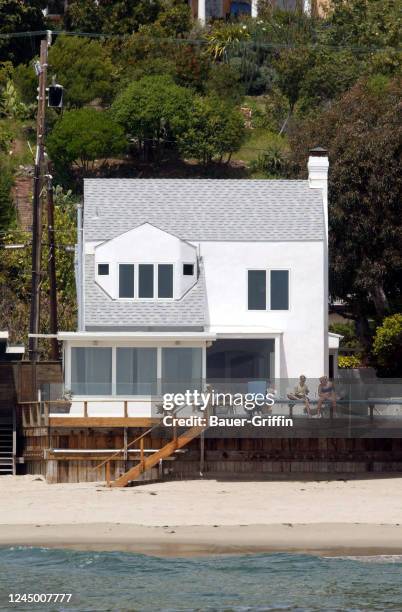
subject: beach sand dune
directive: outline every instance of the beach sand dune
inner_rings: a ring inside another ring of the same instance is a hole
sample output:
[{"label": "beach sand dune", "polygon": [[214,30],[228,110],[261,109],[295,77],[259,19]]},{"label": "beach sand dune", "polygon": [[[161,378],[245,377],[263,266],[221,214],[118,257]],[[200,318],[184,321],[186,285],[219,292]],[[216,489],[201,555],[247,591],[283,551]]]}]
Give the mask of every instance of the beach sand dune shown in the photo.
[{"label": "beach sand dune", "polygon": [[358,479],[239,482],[210,480],[179,481],[145,485],[122,489],[109,489],[102,483],[88,483],[47,485],[40,476],[0,477],[0,545],[70,546],[76,548],[104,550],[128,550],[153,554],[191,554],[278,551],[301,551],[327,554],[402,554],[402,476],[378,477]]}]

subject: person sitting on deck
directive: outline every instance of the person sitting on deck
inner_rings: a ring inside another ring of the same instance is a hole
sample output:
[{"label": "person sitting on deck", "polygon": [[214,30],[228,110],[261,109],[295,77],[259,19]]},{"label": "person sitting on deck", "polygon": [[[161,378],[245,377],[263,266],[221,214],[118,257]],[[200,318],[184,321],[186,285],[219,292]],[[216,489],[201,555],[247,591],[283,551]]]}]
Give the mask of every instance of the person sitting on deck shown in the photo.
[{"label": "person sitting on deck", "polygon": [[[305,411],[310,418],[311,414],[311,411],[309,397],[308,399],[309,390],[306,383],[306,378],[304,375],[300,375],[299,382],[294,389],[294,392],[287,395],[288,399],[295,401],[300,400],[304,401]],[[295,404],[290,404],[291,408]]]},{"label": "person sitting on deck", "polygon": [[335,389],[333,384],[330,380],[325,375],[319,378],[320,382],[318,389],[318,393],[319,399],[317,405],[317,418],[321,418],[321,410],[324,402],[331,402],[332,407],[335,413],[336,407],[336,398]]}]

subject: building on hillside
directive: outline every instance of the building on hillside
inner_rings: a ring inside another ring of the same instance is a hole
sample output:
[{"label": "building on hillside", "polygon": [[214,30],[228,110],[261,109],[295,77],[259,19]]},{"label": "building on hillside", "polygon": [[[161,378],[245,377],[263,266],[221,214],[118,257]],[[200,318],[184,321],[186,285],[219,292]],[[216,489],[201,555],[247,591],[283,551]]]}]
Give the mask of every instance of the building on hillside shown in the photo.
[{"label": "building on hillside", "polygon": [[[254,17],[258,17],[258,0],[182,0],[190,5],[193,17],[204,23],[210,19],[225,19],[234,18],[241,15],[249,15]],[[271,0],[272,6],[291,11],[297,10],[301,10],[309,14],[320,16],[324,15],[330,0]],[[44,14],[50,19],[56,21],[60,20],[68,11],[68,0],[49,0],[44,10]]]},{"label": "building on hillside", "polygon": [[44,9],[43,10],[44,15],[50,20],[56,22],[60,21],[66,13],[68,9],[68,0],[48,0]]},{"label": "building on hillside", "polygon": [[[210,19],[227,19],[236,17],[242,15],[258,16],[258,6],[259,0],[188,0],[192,10],[192,14],[194,18],[198,18],[203,24]],[[302,11],[308,14],[318,16],[323,16],[327,9],[329,0],[271,0],[270,3],[273,7],[291,11]],[[265,1],[264,6],[267,6]]]}]

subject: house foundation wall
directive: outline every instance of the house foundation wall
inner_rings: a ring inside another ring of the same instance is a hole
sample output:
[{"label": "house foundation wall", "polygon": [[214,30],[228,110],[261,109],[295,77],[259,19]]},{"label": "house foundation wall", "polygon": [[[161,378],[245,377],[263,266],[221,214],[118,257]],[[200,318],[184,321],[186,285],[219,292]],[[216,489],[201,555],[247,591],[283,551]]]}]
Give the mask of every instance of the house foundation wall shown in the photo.
[{"label": "house foundation wall", "polygon": [[[374,473],[387,474],[402,472],[402,440],[397,438],[233,438],[195,439],[180,453],[165,461],[159,466],[142,475],[142,480],[199,478],[201,473],[204,478],[253,479],[257,480],[274,477],[296,477],[302,475],[325,474],[329,475]],[[24,456],[26,473],[43,475],[49,483],[106,481],[106,466],[96,469],[98,465],[111,456],[112,451],[124,448],[124,431],[120,428],[113,430],[65,430],[46,432],[27,429],[24,436]],[[138,455],[129,457],[124,461],[120,455],[110,461],[110,479],[114,480],[138,462]],[[160,449],[167,440],[149,436],[144,439],[144,449]],[[139,430],[131,429],[126,432],[128,443],[139,435]],[[100,452],[108,448],[110,453]]]}]

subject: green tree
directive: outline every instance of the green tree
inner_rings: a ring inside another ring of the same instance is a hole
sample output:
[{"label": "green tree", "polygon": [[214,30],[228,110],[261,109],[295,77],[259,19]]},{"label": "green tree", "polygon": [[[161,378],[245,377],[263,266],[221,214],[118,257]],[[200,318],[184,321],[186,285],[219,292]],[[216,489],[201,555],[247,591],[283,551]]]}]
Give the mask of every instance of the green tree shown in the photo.
[{"label": "green tree", "polygon": [[12,176],[5,168],[1,168],[0,175],[0,231],[5,231],[12,225],[15,219],[15,209],[13,203],[11,194],[12,180]]},{"label": "green tree", "polygon": [[306,67],[306,71],[302,79],[298,97],[301,108],[304,112],[310,112],[317,107],[326,105],[350,88],[355,83],[359,76],[361,71],[361,62],[357,61],[353,54],[349,51],[333,51],[323,48],[318,48],[310,51],[309,55],[310,59],[309,63]]},{"label": "green tree", "polygon": [[373,347],[373,353],[375,357],[380,374],[388,376],[398,377],[402,376],[402,314],[396,314],[386,317],[383,321],[381,326],[377,327],[374,338]]},{"label": "green tree", "polygon": [[361,74],[371,74],[380,73],[391,75],[400,73],[402,61],[402,53],[400,49],[400,42],[402,34],[401,19],[401,3],[397,0],[355,0],[346,2],[342,0],[331,0],[331,9],[319,37],[320,41],[328,45],[343,46],[350,46],[361,69]]},{"label": "green tree", "polygon": [[206,93],[211,96],[215,96],[225,100],[235,105],[240,104],[244,96],[244,87],[240,80],[240,73],[231,65],[224,63],[212,65],[210,71],[208,80],[205,86]]},{"label": "green tree", "polygon": [[[45,0],[31,0],[27,2],[23,0],[0,0],[0,34],[8,34],[16,32],[28,32],[45,30],[45,20],[42,10],[46,5]],[[22,38],[0,38],[0,61],[11,60],[15,65],[28,60],[32,58],[38,50],[38,46],[34,39]]]},{"label": "green tree", "polygon": [[302,48],[294,48],[283,50],[279,55],[277,59],[272,63],[277,75],[276,81],[279,88],[283,95],[287,98],[289,105],[289,113],[292,114],[301,94],[302,89],[304,82],[305,76],[309,69],[311,64],[311,54],[309,48],[306,47]]},{"label": "green tree", "polygon": [[140,149],[144,152],[145,158],[150,159],[152,147],[158,154],[165,141],[171,141],[186,128],[189,120],[193,98],[193,94],[189,89],[176,85],[170,77],[156,75],[144,77],[138,81],[131,83],[117,98],[112,106],[112,113],[118,123],[123,127],[127,134],[137,139]]},{"label": "green tree", "polygon": [[191,13],[190,6],[180,0],[160,0],[160,6],[159,13],[155,21],[149,25],[141,27],[142,31],[148,31],[152,36],[157,36],[177,38],[182,37],[190,31],[191,27]]},{"label": "green tree", "polygon": [[192,88],[199,93],[203,94],[210,67],[210,59],[203,53],[201,49],[193,44],[172,44],[170,54],[174,62],[175,70],[173,75],[174,79],[177,84]]},{"label": "green tree", "polygon": [[352,322],[337,322],[329,325],[329,331],[338,334],[342,336],[340,340],[340,348],[352,348],[354,349],[359,347],[359,341],[356,335],[355,327]]},{"label": "green tree", "polygon": [[401,33],[400,3],[396,0],[354,0],[345,2],[344,0],[332,0],[330,12],[327,19],[326,40],[335,45],[359,45],[367,47],[396,47],[400,45]]},{"label": "green tree", "polygon": [[31,64],[24,64],[20,63],[13,71],[13,80],[23,103],[28,104],[37,104],[37,95],[38,79]]},{"label": "green tree", "polygon": [[199,98],[195,100],[187,128],[178,137],[179,150],[184,157],[196,159],[206,166],[214,160],[222,162],[226,154],[228,163],[230,160],[232,153],[240,147],[245,137],[244,119],[239,111],[218,98]]},{"label": "green tree", "polygon": [[[26,241],[26,247],[18,250],[3,250],[0,262],[0,281],[2,288],[0,295],[0,328],[7,328],[11,330],[15,340],[27,342],[27,323],[29,313],[31,290],[31,247],[28,236],[22,238],[22,233],[18,231],[18,242]],[[76,242],[76,199],[70,191],[65,192],[59,185],[54,190],[55,214],[55,231],[57,244],[56,255],[56,271],[57,293],[59,307],[58,311],[59,329],[75,329],[76,307],[74,265],[74,252],[70,251]],[[49,333],[49,281],[46,264],[49,255],[46,229],[44,225],[42,240],[42,268],[44,272],[41,284],[41,333]],[[13,230],[5,238],[6,243],[16,242],[16,235]]]},{"label": "green tree", "polygon": [[293,160],[293,172],[298,176],[305,176],[308,149],[313,146],[322,145],[328,147],[330,158],[329,189],[330,290],[332,295],[341,298],[346,302],[353,317],[358,320],[359,334],[367,346],[369,335],[368,317],[373,315],[380,321],[386,313],[399,309],[402,292],[402,216],[400,212],[402,177],[400,170],[401,156],[402,126],[400,119],[402,92],[402,79],[387,80],[381,77],[359,82],[333,106],[312,119],[305,120],[293,128],[290,137]]},{"label": "green tree", "polygon": [[79,107],[98,99],[104,103],[111,99],[113,92],[113,82],[115,71],[111,60],[102,44],[97,41],[78,37],[66,36],[60,36],[49,52],[49,76],[56,75],[58,81],[65,89],[65,103],[70,106]]},{"label": "green tree", "polygon": [[126,142],[121,127],[113,120],[108,111],[99,111],[92,108],[84,108],[65,112],[56,124],[48,140],[48,150],[57,170],[62,170],[65,166],[76,167],[85,172],[94,167],[95,161],[105,159],[119,154],[124,150]]},{"label": "green tree", "polygon": [[104,23],[104,15],[99,2],[95,2],[92,0],[70,0],[68,4],[68,9],[64,17],[64,26],[66,30],[86,32],[90,33],[94,32],[98,33],[103,31]]},{"label": "green tree", "polygon": [[148,0],[100,0],[96,3],[91,0],[72,0],[69,4],[68,12],[65,19],[65,24],[67,28],[78,31],[99,32],[119,34],[130,34],[138,30],[140,26],[154,22],[159,14],[160,8],[160,4],[159,0],[151,2]]}]

